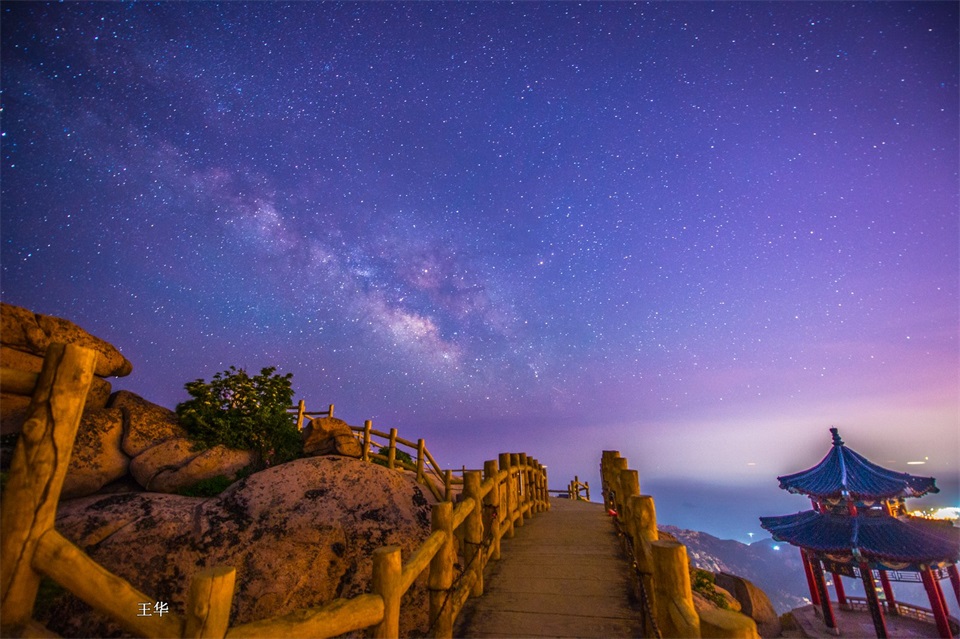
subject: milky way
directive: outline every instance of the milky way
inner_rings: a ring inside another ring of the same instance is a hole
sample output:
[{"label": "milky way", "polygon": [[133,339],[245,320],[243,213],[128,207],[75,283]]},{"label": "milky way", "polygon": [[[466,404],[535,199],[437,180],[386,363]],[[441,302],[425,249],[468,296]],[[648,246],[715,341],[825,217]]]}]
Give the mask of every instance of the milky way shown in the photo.
[{"label": "milky way", "polygon": [[69,319],[117,345],[136,366],[132,376],[114,383],[171,408],[184,399],[183,383],[236,365],[293,372],[295,393],[317,407],[334,402],[341,417],[425,438],[442,463],[476,465],[503,450],[524,450],[549,465],[557,488],[573,476],[594,477],[602,448],[620,449],[645,478],[744,482],[776,488],[775,476],[816,464],[829,444],[828,426],[837,425],[850,446],[894,468],[935,474],[946,488],[958,482],[958,11],[956,3],[407,3],[4,3],[2,7],[2,300]]}]

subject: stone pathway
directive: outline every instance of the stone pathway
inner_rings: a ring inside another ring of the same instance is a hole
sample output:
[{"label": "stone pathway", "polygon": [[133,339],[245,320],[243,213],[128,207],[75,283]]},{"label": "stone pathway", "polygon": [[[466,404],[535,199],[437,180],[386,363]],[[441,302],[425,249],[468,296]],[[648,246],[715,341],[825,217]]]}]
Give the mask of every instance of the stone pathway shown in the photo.
[{"label": "stone pathway", "polygon": [[614,529],[601,504],[552,498],[550,511],[536,515],[517,530],[513,539],[502,539],[502,560],[490,562],[485,573],[485,591],[482,597],[469,600],[459,616],[454,632],[454,637],[477,638],[510,637],[637,637],[642,635],[641,612],[630,600],[630,565],[621,550]]}]

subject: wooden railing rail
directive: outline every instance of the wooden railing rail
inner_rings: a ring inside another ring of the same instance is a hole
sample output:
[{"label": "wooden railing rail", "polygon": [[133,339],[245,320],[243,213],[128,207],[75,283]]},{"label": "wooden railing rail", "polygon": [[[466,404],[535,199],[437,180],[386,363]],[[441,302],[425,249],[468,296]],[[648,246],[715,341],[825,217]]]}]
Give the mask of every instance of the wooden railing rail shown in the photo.
[{"label": "wooden railing rail", "polygon": [[[577,500],[584,499],[590,502],[590,491],[589,482],[580,482],[579,477],[575,475],[574,479],[568,486],[568,498]],[[581,496],[581,492],[584,492],[583,496]]]},{"label": "wooden railing rail", "polygon": [[[47,575],[86,603],[117,621],[125,630],[137,636],[238,638],[272,636],[307,636],[325,638],[367,628],[372,637],[397,637],[402,596],[425,570],[429,572],[430,637],[452,637],[453,623],[467,599],[483,593],[483,568],[490,559],[499,559],[502,537],[510,537],[524,519],[549,508],[546,468],[522,453],[504,453],[484,465],[484,471],[465,472],[461,497],[456,507],[448,500],[432,506],[432,532],[403,565],[399,546],[382,547],[374,550],[371,593],[228,628],[236,577],[235,568],[221,566],[198,571],[192,578],[183,614],[135,615],[141,605],[154,599],[105,569],[54,528],[57,505],[98,354],[76,345],[51,344],[40,375],[28,381],[35,384],[29,413],[15,448],[0,509],[0,608],[0,636],[54,636],[32,617],[41,576]],[[463,568],[459,577],[454,572],[458,562]],[[12,378],[3,370],[3,383]]]},{"label": "wooden railing rail", "polygon": [[659,539],[654,500],[652,496],[640,494],[638,471],[629,469],[627,460],[621,457],[619,451],[603,451],[600,464],[603,498],[606,509],[615,515],[615,522],[636,569],[635,585],[644,610],[645,637],[719,637],[751,639],[758,638],[756,623],[745,615],[726,610],[716,609],[698,613],[694,607],[686,546],[677,542]]}]

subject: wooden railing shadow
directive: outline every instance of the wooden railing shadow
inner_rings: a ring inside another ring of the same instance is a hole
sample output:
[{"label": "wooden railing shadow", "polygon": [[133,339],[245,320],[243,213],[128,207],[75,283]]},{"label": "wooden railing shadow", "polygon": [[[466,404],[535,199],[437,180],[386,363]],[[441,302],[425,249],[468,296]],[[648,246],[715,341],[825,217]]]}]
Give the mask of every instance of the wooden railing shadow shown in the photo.
[{"label": "wooden railing shadow", "polygon": [[522,453],[501,453],[498,461],[486,461],[483,472],[466,471],[459,503],[443,502],[433,505],[431,534],[404,563],[398,546],[382,547],[373,552],[372,592],[272,618],[228,627],[237,571],[223,566],[198,571],[192,578],[183,614],[137,615],[141,603],[155,600],[107,570],[55,530],[56,510],[87,393],[91,384],[97,353],[76,345],[50,345],[14,455],[0,507],[0,635],[5,636],[56,636],[32,617],[41,576],[46,575],[89,605],[114,619],[128,632],[143,637],[330,637],[365,628],[373,638],[398,636],[401,599],[420,574],[428,570],[430,637],[452,637],[453,623],[467,599],[483,593],[483,569],[489,560],[500,558],[501,539],[508,536],[528,518],[549,508],[545,467]]}]

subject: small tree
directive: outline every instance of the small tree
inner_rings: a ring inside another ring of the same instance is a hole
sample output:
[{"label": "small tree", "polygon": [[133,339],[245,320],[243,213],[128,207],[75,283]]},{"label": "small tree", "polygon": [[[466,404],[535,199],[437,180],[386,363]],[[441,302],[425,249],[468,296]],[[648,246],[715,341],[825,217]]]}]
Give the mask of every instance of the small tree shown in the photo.
[{"label": "small tree", "polygon": [[301,438],[292,416],[286,411],[294,399],[291,384],[292,374],[275,375],[276,367],[263,368],[259,375],[250,377],[245,370],[231,366],[229,370],[215,374],[210,384],[201,379],[184,384],[192,399],[177,405],[176,412],[189,437],[202,449],[222,444],[233,449],[251,450],[257,453],[262,466],[281,463],[297,458],[302,452]]}]

